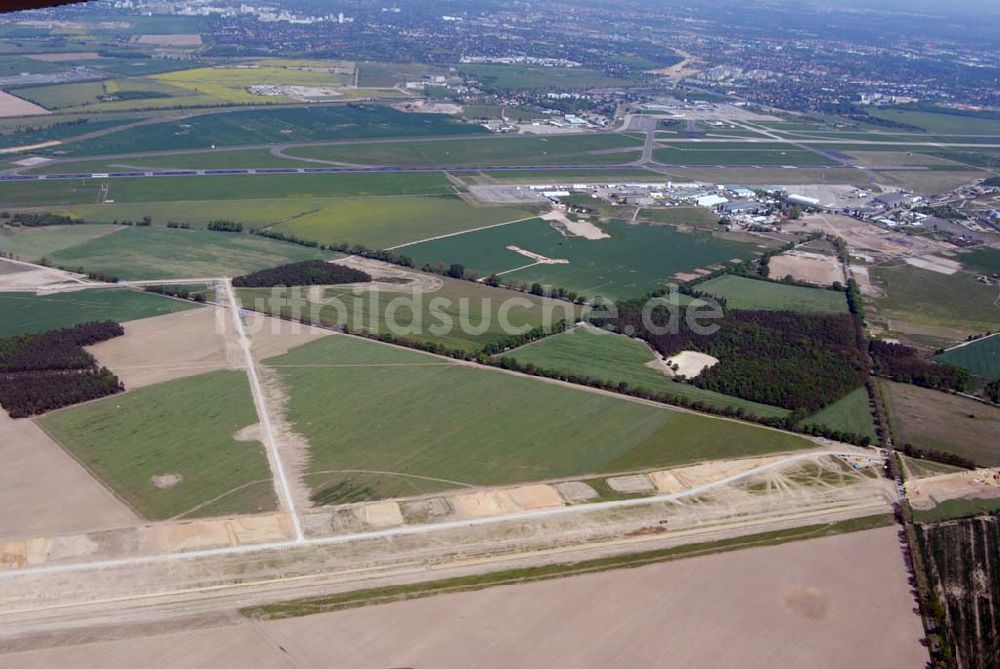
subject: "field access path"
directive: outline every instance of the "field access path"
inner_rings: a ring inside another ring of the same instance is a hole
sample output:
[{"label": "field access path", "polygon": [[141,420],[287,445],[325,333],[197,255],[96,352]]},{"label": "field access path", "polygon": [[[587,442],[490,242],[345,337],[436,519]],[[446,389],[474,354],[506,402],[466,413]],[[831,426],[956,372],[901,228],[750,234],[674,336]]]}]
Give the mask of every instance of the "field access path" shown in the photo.
[{"label": "field access path", "polygon": [[261,428],[261,433],[272,474],[277,496],[282,506],[289,516],[293,530],[295,543],[303,543],[304,533],[291,491],[290,484],[281,458],[268,409],[251,349],[251,342],[247,334],[241,315],[241,309],[233,291],[231,279],[227,278],[218,281],[232,319],[236,334],[245,359],[245,364],[250,387]]}]

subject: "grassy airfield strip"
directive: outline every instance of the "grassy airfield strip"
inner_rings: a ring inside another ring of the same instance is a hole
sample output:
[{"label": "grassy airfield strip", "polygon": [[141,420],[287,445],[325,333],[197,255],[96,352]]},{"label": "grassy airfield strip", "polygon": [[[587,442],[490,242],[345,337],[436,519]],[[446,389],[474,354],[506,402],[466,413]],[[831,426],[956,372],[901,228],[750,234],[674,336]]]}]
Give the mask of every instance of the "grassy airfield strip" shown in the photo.
[{"label": "grassy airfield strip", "polygon": [[164,383],[46,415],[38,423],[144,518],[158,521],[181,515],[191,517],[260,512],[277,508],[264,448],[256,439],[240,440],[233,435],[258,421],[246,376],[242,371],[219,371]]},{"label": "grassy airfield strip", "polygon": [[275,369],[289,392],[288,416],[295,430],[309,441],[308,483],[317,502],[355,501],[452,489],[464,485],[494,485],[676,465],[706,459],[719,459],[806,448],[813,444],[802,437],[746,424],[667,409],[533,379],[451,363],[440,358],[354,338],[330,336],[264,362]]},{"label": "grassy airfield strip", "polygon": [[438,141],[388,142],[301,147],[293,147],[285,151],[286,155],[336,162],[367,165],[439,165],[554,165],[624,164],[638,159],[642,141],[628,135],[605,133],[605,134],[501,137]]},{"label": "grassy airfield strip", "polygon": [[[502,273],[502,279],[530,283],[535,281],[577,291],[587,296],[636,297],[662,286],[672,275],[730,259],[753,257],[757,247],[748,244],[724,240],[710,235],[681,233],[669,226],[631,225],[617,220],[600,226],[611,238],[594,240],[565,236],[540,218],[510,225],[481,230],[404,247],[401,251],[421,263],[428,262],[460,263],[483,274]],[[532,259],[507,247],[516,247],[552,260],[568,260],[561,264],[532,263]]]},{"label": "grassy airfield strip", "polygon": [[[417,173],[373,174],[355,173],[351,174],[285,174],[189,176],[106,180],[98,178],[82,178],[78,180],[0,182],[0,200],[9,208],[22,207],[105,203],[110,208],[109,199],[115,203],[164,202],[192,202],[196,201],[390,195],[440,195],[455,192],[452,185],[442,173]],[[183,219],[184,211],[174,208],[176,218]]]},{"label": "grassy airfield strip", "polygon": [[5,337],[60,328],[97,320],[130,321],[195,308],[194,304],[168,299],[157,295],[125,289],[116,290],[92,289],[46,295],[38,295],[22,292],[0,292],[0,337]]}]

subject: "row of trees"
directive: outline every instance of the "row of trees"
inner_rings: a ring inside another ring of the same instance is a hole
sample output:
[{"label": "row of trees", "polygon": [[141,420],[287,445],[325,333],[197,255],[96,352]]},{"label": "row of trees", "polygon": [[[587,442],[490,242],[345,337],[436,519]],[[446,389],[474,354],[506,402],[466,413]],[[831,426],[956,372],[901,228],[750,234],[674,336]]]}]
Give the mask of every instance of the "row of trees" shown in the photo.
[{"label": "row of trees", "polygon": [[95,358],[82,347],[125,334],[121,324],[110,321],[99,321],[42,333],[0,339],[0,403],[13,418],[25,417],[120,392],[125,389],[118,378],[106,368],[99,367]]},{"label": "row of trees", "polygon": [[175,286],[161,285],[151,285],[144,287],[145,291],[191,301],[202,303],[206,302],[206,298],[204,292],[191,292],[190,289],[182,285]]},{"label": "row of trees", "polygon": [[872,339],[869,343],[869,350],[873,363],[875,373],[896,381],[933,389],[966,392],[974,386],[973,376],[968,370],[952,365],[927,361],[920,357],[917,350],[905,345]]},{"label": "row of trees", "polygon": [[231,281],[235,287],[260,287],[326,285],[346,283],[360,283],[372,281],[372,277],[365,272],[345,265],[330,263],[320,260],[306,260],[259,271],[235,278]]}]

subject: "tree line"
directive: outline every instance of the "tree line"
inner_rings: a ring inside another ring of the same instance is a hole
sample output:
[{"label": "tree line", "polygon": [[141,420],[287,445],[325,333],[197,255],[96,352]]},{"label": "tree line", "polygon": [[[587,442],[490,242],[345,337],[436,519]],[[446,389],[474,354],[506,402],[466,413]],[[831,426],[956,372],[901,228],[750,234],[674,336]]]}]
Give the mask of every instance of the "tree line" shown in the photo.
[{"label": "tree line", "polygon": [[98,321],[52,331],[0,339],[0,403],[13,418],[25,417],[120,392],[125,389],[119,379],[107,369],[99,366],[95,358],[82,347],[123,335],[125,331],[120,324],[110,321]]},{"label": "tree line", "polygon": [[236,287],[251,287],[255,288],[285,286],[326,285],[348,283],[361,283],[370,282],[372,278],[368,273],[345,265],[332,263],[321,260],[307,260],[258,271],[234,278],[231,283]]},{"label": "tree line", "polygon": [[869,343],[869,350],[874,366],[875,373],[898,382],[911,384],[927,388],[968,392],[974,385],[973,375],[967,370],[950,364],[932,362],[922,359],[916,349],[905,345],[872,339]]}]

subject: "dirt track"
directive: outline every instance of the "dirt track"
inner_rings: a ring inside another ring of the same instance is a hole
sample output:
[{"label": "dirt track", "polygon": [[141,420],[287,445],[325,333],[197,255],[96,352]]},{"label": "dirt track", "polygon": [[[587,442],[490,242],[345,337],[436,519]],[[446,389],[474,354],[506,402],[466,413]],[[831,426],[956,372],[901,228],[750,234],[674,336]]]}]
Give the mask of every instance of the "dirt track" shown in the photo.
[{"label": "dirt track", "polygon": [[0,656],[0,667],[132,667],[139,656],[158,666],[359,667],[642,667],[663,666],[686,667],[916,667],[926,662],[926,651],[918,644],[923,632],[913,606],[893,527],[872,531],[531,584],[508,586],[281,621],[241,624]]}]

